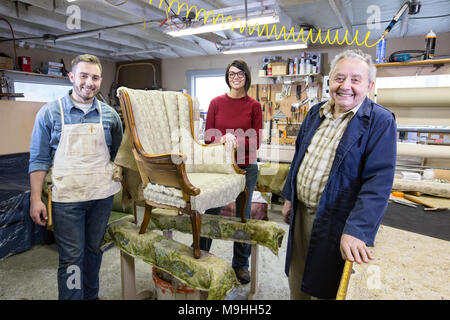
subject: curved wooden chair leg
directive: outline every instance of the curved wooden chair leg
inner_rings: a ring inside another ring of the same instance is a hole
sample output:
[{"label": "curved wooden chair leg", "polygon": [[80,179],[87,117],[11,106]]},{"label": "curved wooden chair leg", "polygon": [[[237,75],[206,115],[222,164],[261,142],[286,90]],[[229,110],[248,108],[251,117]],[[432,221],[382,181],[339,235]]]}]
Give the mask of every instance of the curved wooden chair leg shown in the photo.
[{"label": "curved wooden chair leg", "polygon": [[240,206],[240,212],[241,222],[246,224],[247,220],[245,216],[245,209],[248,199],[248,191],[246,187],[243,192],[241,192],[239,196]]},{"label": "curved wooden chair leg", "polygon": [[193,243],[194,249],[193,247],[194,253],[194,258],[199,259],[201,254],[200,249],[200,240],[201,220],[201,214],[196,211],[192,211],[190,214],[191,223],[192,227]]},{"label": "curved wooden chair leg", "polygon": [[146,203],[145,205],[145,209],[144,218],[141,224],[139,234],[141,234],[145,233],[147,228],[150,221],[151,216],[152,206],[151,206]]}]

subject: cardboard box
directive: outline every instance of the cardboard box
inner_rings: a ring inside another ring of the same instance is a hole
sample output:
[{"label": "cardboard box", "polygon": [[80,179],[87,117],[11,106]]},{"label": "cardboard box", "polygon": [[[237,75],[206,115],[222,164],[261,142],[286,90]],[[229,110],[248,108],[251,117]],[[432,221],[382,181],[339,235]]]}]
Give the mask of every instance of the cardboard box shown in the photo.
[{"label": "cardboard box", "polygon": [[282,62],[273,62],[271,63],[272,69],[272,74],[273,76],[280,75],[284,75],[288,74],[288,66],[286,63]]},{"label": "cardboard box", "polygon": [[0,55],[0,69],[2,69],[13,70],[14,68],[13,59],[11,58],[5,57],[1,57]]}]

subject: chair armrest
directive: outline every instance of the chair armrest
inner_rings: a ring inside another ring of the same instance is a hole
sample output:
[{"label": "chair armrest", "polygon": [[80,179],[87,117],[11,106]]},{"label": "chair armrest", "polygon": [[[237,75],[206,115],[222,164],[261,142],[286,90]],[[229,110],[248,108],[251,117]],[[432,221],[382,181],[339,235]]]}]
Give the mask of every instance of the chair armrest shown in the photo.
[{"label": "chair armrest", "polygon": [[158,155],[151,155],[141,150],[141,153],[135,149],[133,151],[136,161],[144,186],[149,182],[166,186],[178,188],[182,190],[185,197],[189,200],[189,196],[195,196],[199,194],[200,190],[191,184],[187,176],[184,161],[186,160],[186,156],[180,153],[174,153]]},{"label": "chair armrest", "polygon": [[194,147],[194,155],[193,166],[195,172],[216,173],[235,174],[245,174],[245,171],[238,167],[235,160],[236,148],[231,151],[227,151],[224,144],[220,143],[210,144],[202,144],[195,140]]}]

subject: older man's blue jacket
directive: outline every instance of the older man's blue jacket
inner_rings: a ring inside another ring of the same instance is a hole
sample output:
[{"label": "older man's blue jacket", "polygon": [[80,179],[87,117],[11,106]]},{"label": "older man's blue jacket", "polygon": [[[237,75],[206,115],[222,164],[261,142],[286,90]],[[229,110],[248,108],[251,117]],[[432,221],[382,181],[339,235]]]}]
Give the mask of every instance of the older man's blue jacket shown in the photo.
[{"label": "older man's blue jacket", "polygon": [[[394,114],[366,97],[357,113],[351,120],[338,146],[327,183],[321,196],[315,218],[308,249],[302,284],[302,291],[316,297],[327,299],[335,298],[344,264],[340,251],[340,239],[343,233],[353,236],[365,242],[367,246],[372,246],[381,221],[386,209],[393,181],[396,159],[396,126]],[[285,199],[292,201],[292,207],[286,259],[285,272],[289,274],[293,235],[292,233],[297,205],[296,176],[302,160],[315,132],[322,121],[319,110],[323,102],[312,107],[302,124],[296,142],[296,150],[282,194]]]}]

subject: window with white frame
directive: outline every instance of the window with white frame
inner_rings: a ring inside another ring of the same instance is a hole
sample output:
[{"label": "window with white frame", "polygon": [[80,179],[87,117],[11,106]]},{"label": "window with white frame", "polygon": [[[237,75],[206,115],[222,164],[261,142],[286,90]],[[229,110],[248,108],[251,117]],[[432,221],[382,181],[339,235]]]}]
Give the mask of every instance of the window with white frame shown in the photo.
[{"label": "window with white frame", "polygon": [[199,101],[200,108],[200,112],[207,112],[209,105],[210,101],[215,97],[223,94],[229,91],[229,87],[227,85],[225,81],[225,69],[215,69],[211,70],[202,70],[186,71],[187,80],[188,92],[192,97],[197,97]]},{"label": "window with white frame", "polygon": [[25,97],[18,97],[14,99],[17,101],[27,101],[48,102],[53,101],[64,96],[72,88],[72,84],[68,78],[58,77],[50,77],[38,74],[25,74],[5,71],[2,77],[6,77],[10,91],[16,93],[23,93]]},{"label": "window with white frame", "polygon": [[20,97],[16,98],[16,101],[29,101],[48,102],[56,100],[64,96],[72,87],[72,85],[58,85],[54,84],[34,83],[14,81],[14,91],[18,93],[24,93],[24,97]]},{"label": "window with white frame", "polygon": [[197,139],[203,142],[206,121],[206,117],[210,102],[212,99],[229,91],[229,88],[225,81],[225,69],[214,69],[212,70],[200,70],[188,71],[186,72],[188,92],[192,97],[197,97],[199,102],[200,116],[198,127],[198,134]]}]

